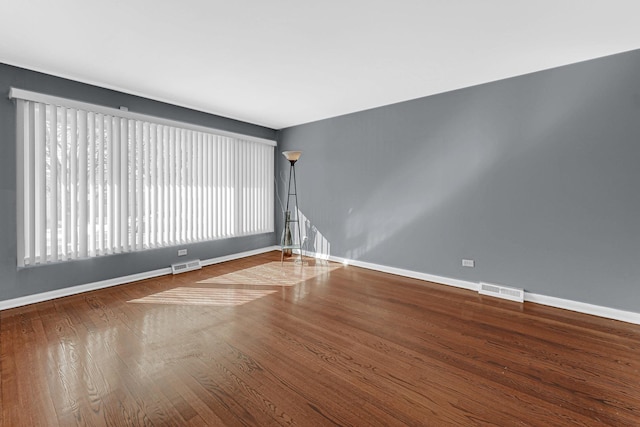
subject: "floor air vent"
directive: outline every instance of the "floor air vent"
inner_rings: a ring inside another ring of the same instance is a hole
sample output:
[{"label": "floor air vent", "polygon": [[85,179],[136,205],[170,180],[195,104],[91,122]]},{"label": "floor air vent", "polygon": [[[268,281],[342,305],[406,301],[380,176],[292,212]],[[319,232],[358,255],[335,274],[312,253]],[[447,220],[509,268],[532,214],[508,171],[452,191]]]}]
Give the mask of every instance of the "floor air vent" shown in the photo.
[{"label": "floor air vent", "polygon": [[174,264],[171,265],[173,275],[185,272],[195,270],[203,268],[199,259],[196,260]]},{"label": "floor air vent", "polygon": [[479,293],[483,295],[487,295],[510,300],[518,302],[524,302],[524,290],[522,289],[480,282]]}]

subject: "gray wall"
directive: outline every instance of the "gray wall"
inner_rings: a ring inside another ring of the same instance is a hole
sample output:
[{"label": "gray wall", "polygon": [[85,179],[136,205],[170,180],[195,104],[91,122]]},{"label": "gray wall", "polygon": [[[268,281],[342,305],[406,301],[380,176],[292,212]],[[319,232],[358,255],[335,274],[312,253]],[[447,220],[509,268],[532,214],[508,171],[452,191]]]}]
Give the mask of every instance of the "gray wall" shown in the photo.
[{"label": "gray wall", "polygon": [[[317,252],[474,282],[485,281],[525,288],[530,292],[639,312],[640,308],[640,53],[635,51],[289,128],[279,131],[279,150],[304,150],[297,167],[301,208],[316,235],[311,244]],[[278,193],[283,195],[287,161],[278,156]],[[461,268],[461,258],[476,259],[476,268]]]},{"label": "gray wall", "polygon": [[[275,139],[276,135],[274,130],[122,93],[5,65],[0,63],[0,201],[0,294],[0,301],[28,295],[167,267],[178,259],[176,248],[155,249],[137,253],[106,256],[87,260],[68,262],[51,265],[18,269],[16,261],[16,179],[15,104],[7,98],[10,86],[112,107],[126,106],[132,111],[259,137]],[[207,259],[273,245],[276,241],[274,233],[181,246],[189,249],[188,259],[198,258]]]}]

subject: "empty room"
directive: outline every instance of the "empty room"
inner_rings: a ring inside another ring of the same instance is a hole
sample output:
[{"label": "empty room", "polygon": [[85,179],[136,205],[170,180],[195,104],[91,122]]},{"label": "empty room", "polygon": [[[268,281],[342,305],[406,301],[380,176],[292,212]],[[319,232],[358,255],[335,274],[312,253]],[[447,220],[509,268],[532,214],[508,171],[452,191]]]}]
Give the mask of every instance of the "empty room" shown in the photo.
[{"label": "empty room", "polygon": [[0,1],[0,268],[0,426],[479,426],[639,426],[640,418],[640,3],[628,0],[514,2],[505,0],[296,2],[290,1],[29,1]]}]

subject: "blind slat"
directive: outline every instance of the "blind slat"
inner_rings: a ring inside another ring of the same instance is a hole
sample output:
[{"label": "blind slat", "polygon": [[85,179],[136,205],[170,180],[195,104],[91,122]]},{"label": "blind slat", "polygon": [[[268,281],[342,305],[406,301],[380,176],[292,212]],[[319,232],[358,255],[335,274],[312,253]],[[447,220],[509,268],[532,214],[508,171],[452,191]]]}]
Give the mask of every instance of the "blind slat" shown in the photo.
[{"label": "blind slat", "polygon": [[87,115],[87,151],[88,177],[87,186],[89,194],[88,205],[88,220],[87,248],[89,256],[96,256],[96,167],[96,143],[95,114],[90,111]]},{"label": "blind slat", "polygon": [[104,165],[105,161],[104,152],[104,117],[101,115],[96,115],[96,170],[97,172],[96,177],[97,181],[95,186],[96,188],[96,195],[95,202],[97,206],[96,233],[96,254],[104,254],[104,242],[105,238],[104,231],[104,210],[105,206],[104,199]]},{"label": "blind slat", "polygon": [[113,252],[114,242],[114,198],[115,192],[113,186],[113,144],[115,138],[113,134],[113,121],[112,117],[108,116],[105,121],[105,138],[106,152],[105,181],[106,190],[105,194],[106,202],[105,227],[106,229],[105,244],[105,253],[109,254]]},{"label": "blind slat", "polygon": [[46,211],[47,207],[46,202],[46,177],[47,173],[46,162],[46,136],[47,132],[46,125],[46,108],[44,104],[39,104],[36,113],[37,120],[36,131],[35,164],[36,166],[36,203],[35,207],[36,221],[36,230],[37,238],[36,255],[40,260],[37,262],[43,263],[47,261],[47,234]]},{"label": "blind slat", "polygon": [[87,178],[88,170],[87,147],[88,143],[87,136],[87,112],[83,111],[79,111],[78,124],[79,135],[77,143],[78,147],[78,175],[79,185],[77,194],[78,200],[79,215],[78,220],[78,257],[82,258],[88,256],[88,249],[87,198]]},{"label": "blind slat", "polygon": [[222,145],[220,142],[220,137],[216,137],[216,153],[217,151],[216,172],[217,170],[216,177],[215,185],[216,191],[216,203],[218,207],[216,211],[216,238],[220,238],[222,235],[222,186],[222,170],[223,168],[221,164],[222,162]]},{"label": "blind slat", "polygon": [[36,144],[36,138],[35,103],[29,103],[27,131],[28,132],[27,141],[27,150],[26,161],[28,169],[25,175],[26,185],[26,199],[28,203],[27,213],[28,221],[27,221],[29,233],[26,240],[28,247],[28,257],[31,264],[37,263],[36,252],[36,217],[35,213],[36,203],[36,193],[35,189],[37,185],[36,180],[35,148]]},{"label": "blind slat", "polygon": [[58,259],[58,216],[57,212],[58,194],[58,132],[57,108],[54,106],[49,106],[49,130],[48,134],[49,148],[49,168],[50,172],[49,181],[49,188],[50,192],[48,205],[49,211],[47,214],[49,215],[48,221],[47,240],[51,243],[47,245],[52,259]]},{"label": "blind slat", "polygon": [[129,236],[128,218],[129,204],[129,190],[128,169],[130,164],[128,155],[130,151],[128,143],[129,138],[128,127],[128,123],[124,120],[120,120],[120,142],[119,146],[120,154],[120,214],[118,219],[120,234],[120,244],[116,251],[128,252],[129,248],[128,236]]},{"label": "blind slat", "polygon": [[66,260],[68,251],[69,237],[70,228],[68,225],[69,214],[68,203],[68,191],[69,187],[68,180],[69,179],[68,172],[69,170],[67,160],[68,144],[67,117],[68,113],[66,108],[62,107],[60,111],[60,116],[61,120],[60,129],[61,144],[60,159],[61,166],[60,177],[60,189],[61,193],[60,202],[60,229],[61,251],[61,258]]},{"label": "blind slat", "polygon": [[175,138],[175,129],[172,129],[169,134],[169,186],[170,184],[169,201],[169,244],[173,245],[176,244],[176,191],[177,187],[176,182],[176,156],[177,144]]},{"label": "blind slat", "polygon": [[77,201],[78,193],[78,155],[77,133],[78,129],[77,112],[75,109],[69,109],[69,175],[70,179],[69,184],[69,213],[70,219],[69,223],[70,233],[70,245],[69,258],[75,258],[79,257],[78,238],[79,231],[78,224],[78,205]]},{"label": "blind slat", "polygon": [[156,222],[154,218],[156,211],[156,198],[157,196],[155,179],[156,151],[156,126],[150,124],[148,128],[147,151],[148,166],[146,175],[147,179],[145,189],[148,197],[146,207],[147,205],[146,225],[147,229],[145,233],[146,237],[146,244],[148,248],[154,247],[156,228]]},{"label": "blind slat", "polygon": [[[25,260],[28,254],[25,239],[21,238],[25,233],[27,229],[26,225],[27,213],[25,208],[26,202],[27,175],[29,167],[27,163],[27,144],[23,144],[22,149],[18,148],[16,152],[16,165],[17,175],[16,180],[17,190],[16,198],[17,216],[16,220],[17,242],[17,263],[20,268],[26,265]],[[25,117],[28,113],[25,112],[26,105],[24,101],[18,100],[16,104],[17,112],[16,110],[17,123],[16,130],[17,140],[25,142],[27,141],[28,130],[25,129]]]},{"label": "blind slat", "polygon": [[197,181],[195,185],[196,205],[196,240],[203,240],[203,222],[204,216],[202,208],[203,204],[203,193],[202,189],[203,185],[203,163],[204,149],[202,137],[203,137],[202,133],[198,133],[197,137],[196,171]]},{"label": "blind slat", "polygon": [[135,182],[136,182],[134,194],[134,199],[136,203],[136,208],[135,212],[132,216],[132,221],[136,219],[136,223],[134,231],[135,235],[135,246],[137,250],[142,250],[144,242],[144,209],[143,211],[145,193],[143,192],[144,186],[144,160],[145,160],[143,139],[144,129],[144,123],[136,123],[136,139],[137,143],[136,152],[136,167],[133,171]]}]

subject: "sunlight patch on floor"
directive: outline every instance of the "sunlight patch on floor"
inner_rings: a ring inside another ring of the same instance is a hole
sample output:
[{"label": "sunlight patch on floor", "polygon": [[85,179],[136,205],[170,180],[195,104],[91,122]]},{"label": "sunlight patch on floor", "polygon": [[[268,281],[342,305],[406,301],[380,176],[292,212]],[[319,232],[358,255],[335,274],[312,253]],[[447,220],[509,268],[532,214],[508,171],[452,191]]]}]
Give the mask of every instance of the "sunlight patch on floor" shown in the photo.
[{"label": "sunlight patch on floor", "polygon": [[178,287],[140,298],[128,301],[131,303],[141,303],[164,304],[187,305],[226,306],[239,306],[277,292],[276,290],[232,289],[234,288],[206,288]]},{"label": "sunlight patch on floor", "polygon": [[199,284],[232,285],[280,286],[294,286],[300,283],[326,274],[342,266],[338,264],[323,262],[316,262],[316,260],[306,261],[302,264],[288,260],[283,265],[278,261],[259,265],[198,281]]}]

